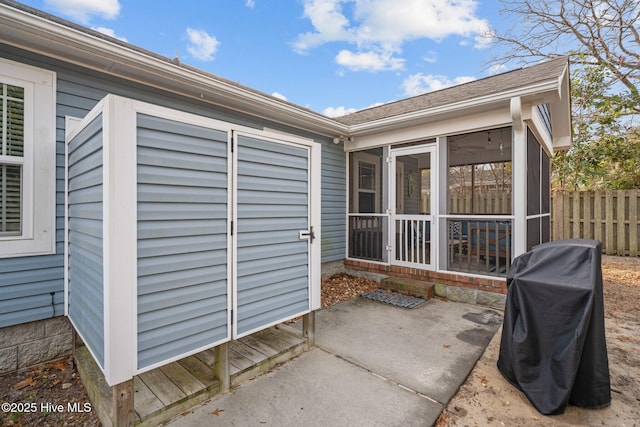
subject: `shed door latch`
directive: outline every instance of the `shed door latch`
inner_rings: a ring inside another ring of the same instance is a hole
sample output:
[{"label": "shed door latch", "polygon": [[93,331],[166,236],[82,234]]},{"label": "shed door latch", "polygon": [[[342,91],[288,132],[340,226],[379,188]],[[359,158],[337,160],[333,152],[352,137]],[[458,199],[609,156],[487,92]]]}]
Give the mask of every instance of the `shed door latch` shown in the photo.
[{"label": "shed door latch", "polygon": [[311,226],[309,230],[300,230],[299,233],[299,239],[302,240],[309,240],[311,244],[312,243],[314,242],[315,236],[313,228]]}]

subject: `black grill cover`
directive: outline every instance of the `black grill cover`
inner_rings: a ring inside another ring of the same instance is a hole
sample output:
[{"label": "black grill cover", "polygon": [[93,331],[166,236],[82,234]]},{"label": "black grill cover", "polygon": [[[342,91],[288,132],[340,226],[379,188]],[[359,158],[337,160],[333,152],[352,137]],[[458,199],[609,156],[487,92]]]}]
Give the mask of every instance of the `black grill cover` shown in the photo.
[{"label": "black grill cover", "polygon": [[568,404],[589,408],[607,407],[611,402],[609,373],[604,324],[603,287],[601,264],[601,245],[598,241],[577,239],[545,243],[518,257],[514,260],[507,277],[508,290],[498,362],[498,369],[509,382],[521,390],[540,413],[547,415],[562,414]]}]

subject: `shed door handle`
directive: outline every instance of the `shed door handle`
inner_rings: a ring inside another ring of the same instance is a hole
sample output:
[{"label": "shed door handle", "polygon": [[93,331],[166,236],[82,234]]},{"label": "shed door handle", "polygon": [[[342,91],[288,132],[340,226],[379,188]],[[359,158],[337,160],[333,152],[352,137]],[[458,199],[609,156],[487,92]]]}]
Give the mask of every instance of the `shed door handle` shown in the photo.
[{"label": "shed door handle", "polygon": [[314,242],[315,236],[313,228],[311,226],[309,230],[300,230],[299,233],[299,239],[302,240],[309,240],[311,244],[312,243]]}]

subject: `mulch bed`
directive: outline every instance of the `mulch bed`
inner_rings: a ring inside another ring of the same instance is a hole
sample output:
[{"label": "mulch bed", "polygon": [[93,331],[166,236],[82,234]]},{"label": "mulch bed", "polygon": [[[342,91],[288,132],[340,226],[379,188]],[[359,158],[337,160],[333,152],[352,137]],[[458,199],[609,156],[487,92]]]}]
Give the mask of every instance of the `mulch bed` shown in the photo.
[{"label": "mulch bed", "polygon": [[321,292],[322,308],[326,308],[337,303],[346,301],[365,292],[375,290],[379,288],[380,284],[362,277],[356,277],[343,273],[339,273],[321,282]]}]

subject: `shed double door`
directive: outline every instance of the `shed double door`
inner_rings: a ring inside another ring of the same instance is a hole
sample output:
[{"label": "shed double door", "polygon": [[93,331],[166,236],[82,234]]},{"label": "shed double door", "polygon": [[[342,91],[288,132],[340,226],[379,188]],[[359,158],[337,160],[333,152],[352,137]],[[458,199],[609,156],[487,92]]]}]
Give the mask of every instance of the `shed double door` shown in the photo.
[{"label": "shed double door", "polygon": [[[318,308],[319,294],[319,241],[311,238],[312,226],[319,223],[319,193],[314,187],[319,176],[319,145],[287,135],[282,136],[259,131],[224,129],[221,123],[187,115],[181,121],[144,115],[138,119],[138,318],[138,369],[147,369],[268,327]],[[165,115],[176,114],[172,111],[158,110]]]}]

